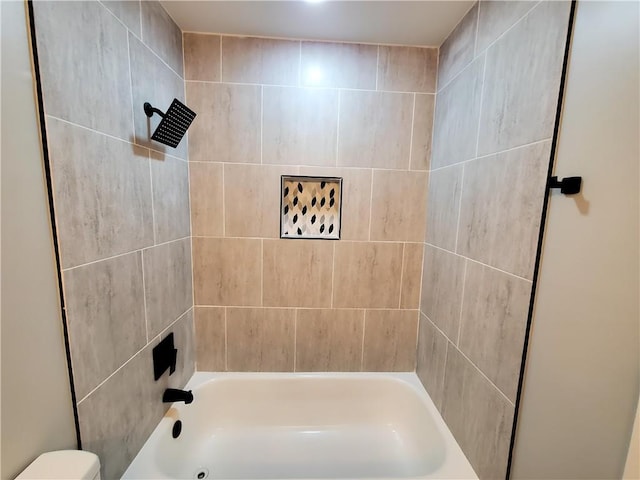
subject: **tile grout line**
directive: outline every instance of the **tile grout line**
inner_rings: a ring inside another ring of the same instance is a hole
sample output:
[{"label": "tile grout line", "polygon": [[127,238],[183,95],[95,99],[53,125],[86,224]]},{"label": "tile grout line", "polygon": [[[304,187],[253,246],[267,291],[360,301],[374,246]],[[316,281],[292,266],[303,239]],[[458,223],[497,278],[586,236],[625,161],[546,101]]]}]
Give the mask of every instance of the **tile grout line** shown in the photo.
[{"label": "tile grout line", "polygon": [[261,98],[260,99],[260,165],[264,165],[263,154],[263,145],[264,141],[263,137],[264,125],[264,85],[261,85],[260,90],[260,94]]},{"label": "tile grout line", "polygon": [[298,88],[302,86],[302,75],[301,71],[302,67],[302,41],[298,41],[299,45],[298,67],[297,84]]},{"label": "tile grout line", "polygon": [[334,308],[334,297],[335,283],[334,279],[335,275],[335,259],[336,253],[335,255],[336,247],[336,242],[333,242],[333,247],[332,266],[332,270],[331,291],[331,300],[330,304],[331,308]]},{"label": "tile grout line", "polygon": [[[240,236],[228,236],[224,237],[212,235],[194,235],[194,238],[215,239],[220,239],[224,238],[228,239],[249,240],[279,240],[279,237],[262,237]],[[416,241],[388,240],[374,240],[370,241],[365,239],[357,240],[341,240],[341,242],[348,243],[368,243],[391,244],[403,244],[405,243],[418,245],[419,244],[424,244],[424,242]],[[172,240],[164,243],[169,243],[176,240]],[[150,248],[149,246],[144,248]]]},{"label": "tile grout line", "polygon": [[131,64],[130,45],[129,36],[127,33],[127,44],[128,66],[129,80],[131,107],[132,132],[132,138],[135,139],[135,118],[133,96],[133,88],[132,73]]},{"label": "tile grout line", "polygon": [[294,311],[294,345],[293,366],[293,371],[295,374],[297,367],[297,327],[298,315],[298,311],[296,308]]},{"label": "tile grout line", "polygon": [[[296,165],[279,163],[263,163],[267,166],[286,168],[294,168],[301,167],[307,169],[344,169],[358,171],[364,170],[367,171],[374,170],[390,172],[428,173],[430,171],[426,169],[416,170],[408,170],[405,168],[384,168],[376,166],[367,167],[357,166],[342,166],[330,165],[294,164]],[[242,166],[259,166],[263,164],[252,162],[237,162],[206,160],[190,160],[189,163],[214,164],[218,164]],[[448,166],[434,169],[433,171],[450,167]],[[450,166],[459,165],[467,161],[464,161]],[[182,160],[175,157],[171,157],[175,159]]]},{"label": "tile grout line", "polygon": [[478,7],[476,15],[476,26],[474,38],[473,54],[473,58],[474,60],[477,56],[478,40],[477,42],[480,20],[480,13],[481,3],[479,0],[477,4],[479,6]]},{"label": "tile grout line", "polygon": [[260,305],[263,309],[264,307],[264,239],[260,239],[261,247],[261,281],[260,288],[261,286],[260,292],[261,290],[260,301]]},{"label": "tile grout line", "polygon": [[89,262],[88,262],[71,267],[69,267],[62,269],[63,273],[79,268],[114,259],[124,256],[129,255],[146,250],[157,247],[184,240],[190,238],[190,236],[186,236],[178,239],[171,240],[153,245],[148,246],[129,251],[119,254],[114,255]]},{"label": "tile grout line", "polygon": [[400,285],[399,296],[398,305],[398,309],[402,308],[401,307],[402,302],[403,282],[404,267],[405,253],[406,244],[404,242],[402,245],[402,257],[401,264]]},{"label": "tile grout line", "polygon": [[374,176],[375,172],[372,168],[371,171],[370,193],[369,213],[368,238],[368,240],[367,241],[371,242],[372,219],[373,203],[373,192]]},{"label": "tile grout line", "polygon": [[219,69],[220,83],[223,83],[223,44],[222,46],[223,41],[223,37],[224,36],[220,35],[219,58],[220,58],[219,62],[220,64]]},{"label": "tile grout line", "polygon": [[223,307],[224,321],[224,329],[225,351],[225,362],[224,360],[225,365],[224,367],[226,373],[228,370],[228,330],[227,311],[227,307]]},{"label": "tile grout line", "polygon": [[465,165],[462,165],[462,169],[460,181],[460,195],[457,215],[456,230],[456,236],[455,238],[454,249],[456,253],[458,250],[459,235],[461,222],[462,205],[463,193],[465,170]]},{"label": "tile grout line", "polygon": [[366,324],[366,320],[367,308],[363,309],[363,329],[361,347],[361,354],[360,371],[364,371],[364,354],[365,338]]},{"label": "tile grout line", "polygon": [[467,275],[468,262],[466,258],[464,261],[463,278],[460,307],[458,327],[457,336],[455,345],[457,346],[460,344],[460,340],[462,328],[462,322],[464,306],[464,299]]},{"label": "tile grout line", "polygon": [[415,308],[402,308],[400,309],[393,307],[384,308],[363,306],[355,307],[308,307],[296,305],[280,306],[264,306],[262,307],[258,305],[221,305],[199,304],[195,307],[202,308],[224,308],[247,309],[255,309],[257,308],[282,310],[283,309],[312,310],[364,310],[364,309],[372,311],[390,311],[394,312],[401,311],[405,311],[418,312],[419,310]]},{"label": "tile grout line", "polygon": [[149,344],[149,331],[148,322],[147,307],[147,303],[146,299],[147,295],[145,279],[144,268],[145,263],[144,262],[144,252],[142,251],[140,252],[141,262],[142,282],[143,290],[143,305],[144,311],[145,327],[146,343]]},{"label": "tile grout line", "polygon": [[376,70],[375,87],[375,91],[378,91],[378,87],[379,65],[380,49],[380,45],[378,43],[377,47],[376,62]]},{"label": "tile grout line", "polygon": [[480,136],[482,121],[482,110],[483,106],[485,85],[486,73],[487,66],[488,60],[485,52],[482,77],[480,99],[478,119],[477,136],[476,140],[475,157],[476,158],[478,157]]},{"label": "tile grout line", "polygon": [[339,149],[340,127],[340,120],[341,98],[341,92],[342,91],[338,90],[337,95],[337,111],[336,134],[336,142],[335,163],[337,169],[339,157]]},{"label": "tile grout line", "polygon": [[411,171],[412,158],[413,148],[413,141],[415,125],[415,119],[416,97],[416,93],[413,93],[412,111],[411,126],[410,138],[408,166],[407,171]]},{"label": "tile grout line", "polygon": [[222,171],[221,180],[222,178],[222,238],[226,238],[226,222],[225,209],[226,211],[225,198],[226,189],[225,180],[225,165],[223,164],[221,169]]},{"label": "tile grout line", "polygon": [[152,170],[152,161],[150,151],[149,153],[148,160],[150,180],[151,192],[151,205],[152,221],[153,239],[154,247],[156,244],[156,236],[157,238],[156,229],[155,206],[154,197],[153,175]]}]

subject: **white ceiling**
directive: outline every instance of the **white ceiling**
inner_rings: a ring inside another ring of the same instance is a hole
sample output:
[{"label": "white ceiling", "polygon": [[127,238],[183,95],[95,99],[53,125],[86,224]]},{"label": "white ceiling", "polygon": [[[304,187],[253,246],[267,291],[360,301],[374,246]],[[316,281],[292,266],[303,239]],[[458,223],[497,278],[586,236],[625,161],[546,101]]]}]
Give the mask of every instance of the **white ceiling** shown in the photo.
[{"label": "white ceiling", "polygon": [[165,8],[183,31],[291,38],[408,45],[439,46],[473,4],[473,0],[421,1],[328,1],[313,3],[301,0],[281,1],[222,1],[160,0]]}]

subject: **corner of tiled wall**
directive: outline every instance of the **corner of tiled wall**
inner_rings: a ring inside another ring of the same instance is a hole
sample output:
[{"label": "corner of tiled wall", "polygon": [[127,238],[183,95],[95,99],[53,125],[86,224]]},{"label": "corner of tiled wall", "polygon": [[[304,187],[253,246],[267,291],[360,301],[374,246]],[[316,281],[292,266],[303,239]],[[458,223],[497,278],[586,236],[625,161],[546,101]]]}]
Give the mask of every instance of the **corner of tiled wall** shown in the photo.
[{"label": "corner of tiled wall", "polygon": [[[197,365],[198,370],[231,371],[414,371],[422,258],[438,49],[271,39],[184,33],[187,102],[198,114],[189,136],[193,244]],[[343,178],[342,240],[279,240],[280,175],[334,176]]]},{"label": "corner of tiled wall", "polygon": [[417,361],[417,373],[481,479],[505,478],[537,243],[568,22],[570,2],[482,2],[476,3],[441,46],[428,200]]},{"label": "corner of tiled wall", "polygon": [[[34,2],[35,22],[42,79],[57,228],[63,272],[64,295],[78,413],[83,448],[100,455],[103,478],[119,478],[167,409],[160,399],[166,386],[182,387],[193,373],[195,359],[187,140],[174,151],[147,141],[157,119],[149,126],[142,107],[145,100],[164,111],[174,97],[184,100],[182,33],[158,2],[83,1],[79,2]],[[170,331],[175,332],[179,365],[175,374],[154,382],[151,349]]]}]

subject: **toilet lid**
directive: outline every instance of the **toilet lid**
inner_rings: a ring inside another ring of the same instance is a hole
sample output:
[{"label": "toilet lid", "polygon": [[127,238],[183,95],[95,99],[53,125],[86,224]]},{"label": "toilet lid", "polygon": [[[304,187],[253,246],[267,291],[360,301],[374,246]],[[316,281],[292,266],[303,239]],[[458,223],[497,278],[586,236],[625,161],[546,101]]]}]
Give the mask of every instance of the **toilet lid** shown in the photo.
[{"label": "toilet lid", "polygon": [[39,479],[58,480],[62,479],[71,480],[93,480],[99,471],[100,465],[98,457],[94,453],[78,450],[63,450],[44,453],[34,460],[15,480]]}]

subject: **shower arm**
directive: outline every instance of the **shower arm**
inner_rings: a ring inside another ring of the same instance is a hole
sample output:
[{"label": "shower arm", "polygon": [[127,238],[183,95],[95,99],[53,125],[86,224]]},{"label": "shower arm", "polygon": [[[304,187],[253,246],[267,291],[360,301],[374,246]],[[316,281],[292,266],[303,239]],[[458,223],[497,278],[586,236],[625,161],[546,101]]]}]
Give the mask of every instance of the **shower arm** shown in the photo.
[{"label": "shower arm", "polygon": [[165,113],[158,109],[154,107],[149,103],[145,101],[144,106],[144,110],[147,117],[152,117],[154,113],[156,113],[162,117],[164,118],[165,114]]}]

